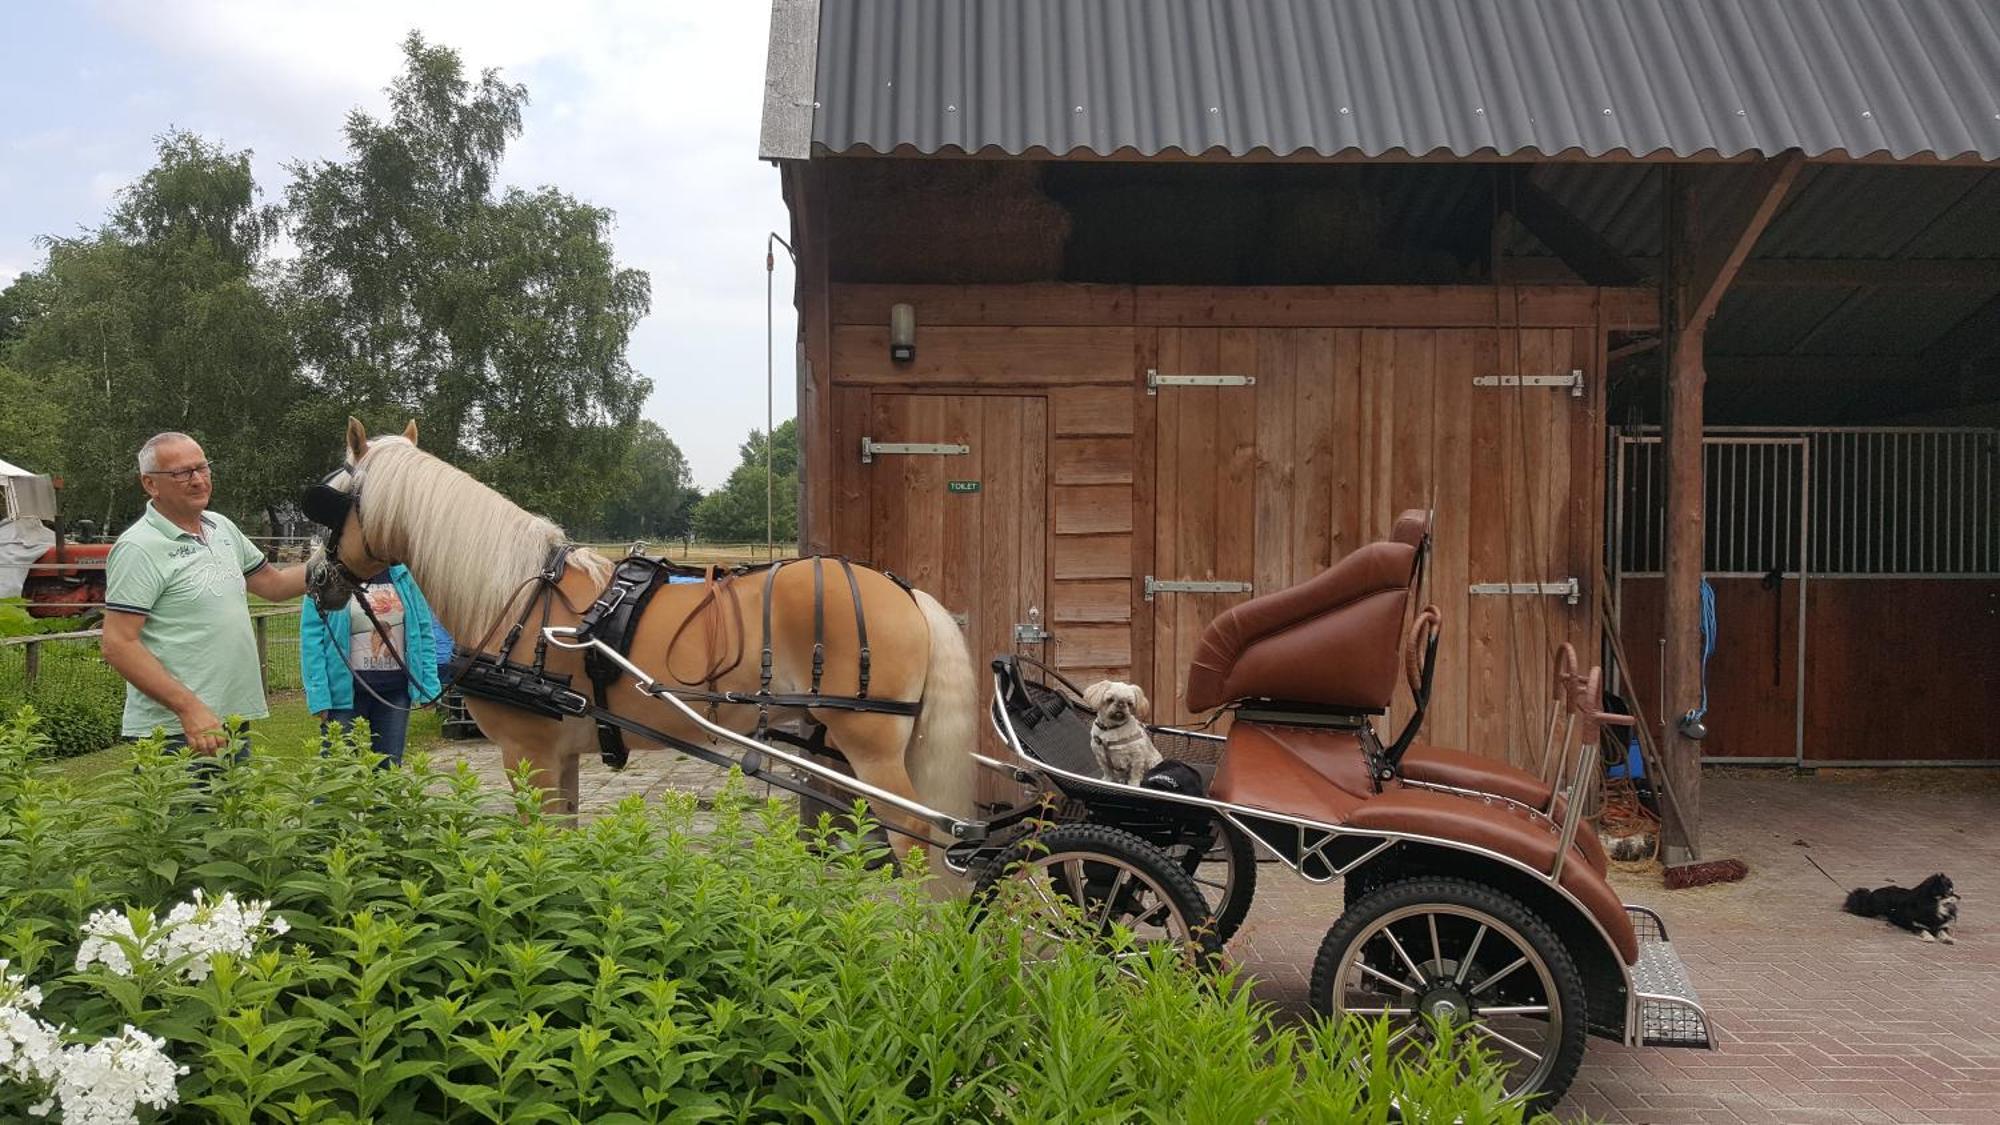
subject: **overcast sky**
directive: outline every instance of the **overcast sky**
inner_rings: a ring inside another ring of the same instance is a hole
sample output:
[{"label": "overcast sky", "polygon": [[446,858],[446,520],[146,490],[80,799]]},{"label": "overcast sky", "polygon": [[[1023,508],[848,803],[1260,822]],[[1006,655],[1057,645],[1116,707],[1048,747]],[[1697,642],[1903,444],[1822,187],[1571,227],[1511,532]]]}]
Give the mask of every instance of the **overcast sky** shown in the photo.
[{"label": "overcast sky", "polygon": [[[616,213],[613,244],[620,263],[650,273],[653,310],[631,339],[630,359],[655,385],[646,410],[686,452],[701,487],[723,482],[748,431],[766,424],[765,235],[788,230],[775,167],[756,159],[769,13],[764,0],[340,0],[171,0],[81,0],[58,4],[0,1],[0,282],[41,261],[35,238],[97,224],[120,189],[151,165],[155,137],[170,127],[187,128],[233,149],[250,148],[265,201],[281,200],[289,161],[342,157],[340,126],[350,108],[385,113],[383,89],[400,69],[399,42],[412,29],[459,51],[470,72],[492,66],[529,89],[524,125],[501,170],[504,182],[527,187],[549,184]],[[781,250],[776,278],[776,420],[793,415],[791,266]]]}]

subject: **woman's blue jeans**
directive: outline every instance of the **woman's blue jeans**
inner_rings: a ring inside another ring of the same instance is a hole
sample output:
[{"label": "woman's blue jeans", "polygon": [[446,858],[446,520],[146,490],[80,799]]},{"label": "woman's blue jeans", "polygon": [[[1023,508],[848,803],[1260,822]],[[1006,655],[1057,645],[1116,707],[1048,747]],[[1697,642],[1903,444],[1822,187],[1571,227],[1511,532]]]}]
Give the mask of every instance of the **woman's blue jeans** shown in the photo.
[{"label": "woman's blue jeans", "polygon": [[354,707],[330,710],[322,723],[322,736],[327,735],[327,723],[337,722],[350,727],[357,718],[365,718],[370,725],[372,750],[385,758],[384,766],[402,763],[409,721],[409,686],[407,676],[399,670],[386,673],[356,673],[353,687]]}]

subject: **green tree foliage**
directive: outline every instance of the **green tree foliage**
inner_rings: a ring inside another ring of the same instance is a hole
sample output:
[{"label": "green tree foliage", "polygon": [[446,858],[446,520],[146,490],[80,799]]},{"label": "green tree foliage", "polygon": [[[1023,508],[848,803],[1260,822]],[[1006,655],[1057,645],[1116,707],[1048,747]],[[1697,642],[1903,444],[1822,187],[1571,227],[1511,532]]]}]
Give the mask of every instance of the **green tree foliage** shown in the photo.
[{"label": "green tree foliage", "polygon": [[569,522],[585,522],[598,508],[605,482],[623,466],[650,383],[631,368],[625,354],[630,332],[651,305],[646,274],[616,265],[608,238],[613,215],[551,188],[495,194],[494,176],[510,139],[520,134],[527,91],[487,70],[475,81],[464,73],[458,54],[413,34],[404,41],[405,71],[390,85],[387,121],[354,111],[346,123],[347,159],[297,165],[287,204],[301,255],[290,276],[291,306],[307,374],[335,401],[382,428],[399,427],[405,414],[420,418],[424,444],[529,507]]},{"label": "green tree foliage", "polygon": [[[766,532],[766,489],[765,434],[754,429],[740,449],[741,461],[722,488],[702,499],[693,512],[694,531],[699,538],[713,542],[763,542]],[[795,418],[777,426],[771,449],[770,512],[775,542],[787,542],[797,539],[797,500],[800,483],[797,426]]]},{"label": "green tree foliage", "polygon": [[702,495],[694,485],[691,471],[682,450],[656,423],[642,419],[617,473],[606,484],[604,504],[596,529],[604,537],[621,540],[633,539],[658,540],[679,538],[692,528],[692,511]]},{"label": "green tree foliage", "polygon": [[187,132],[172,132],[157,141],[157,165],[119,195],[119,204],[96,233],[47,241],[47,264],[10,287],[0,310],[0,330],[15,333],[11,364],[27,380],[32,404],[0,410],[0,426],[46,429],[52,416],[61,438],[57,456],[40,469],[65,475],[67,514],[120,522],[134,515],[144,500],[135,480],[134,454],[145,438],[166,428],[192,432],[219,464],[218,505],[238,514],[266,511],[294,493],[303,470],[297,443],[284,441],[285,422],[301,408],[309,390],[293,377],[292,346],[283,318],[257,276],[265,249],[277,230],[272,212],[259,206],[247,152],[229,152]]},{"label": "green tree foliage", "polygon": [[0,458],[14,463],[33,472],[58,473],[63,460],[65,424],[62,406],[55,395],[50,394],[32,377],[0,361]]}]

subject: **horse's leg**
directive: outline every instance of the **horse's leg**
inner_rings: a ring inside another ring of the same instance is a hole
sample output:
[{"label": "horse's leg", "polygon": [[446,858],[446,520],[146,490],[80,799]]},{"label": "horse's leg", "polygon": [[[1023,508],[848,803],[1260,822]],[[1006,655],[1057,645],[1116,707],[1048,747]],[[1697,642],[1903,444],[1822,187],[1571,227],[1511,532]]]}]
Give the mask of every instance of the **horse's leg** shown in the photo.
[{"label": "horse's leg", "polygon": [[530,743],[502,743],[503,764],[510,778],[524,760],[530,764],[531,774],[530,783],[544,791],[542,811],[549,816],[569,819],[573,823],[579,811],[579,755],[567,751],[562,744],[542,740]]},{"label": "horse's leg", "polygon": [[[830,710],[812,712],[815,719],[827,727],[829,743],[841,752],[859,780],[913,802],[921,802],[905,765],[904,754],[912,732],[914,720],[906,716]],[[940,847],[929,842],[943,834],[921,820],[894,808],[874,805],[873,814],[886,825],[904,829],[887,833],[898,864],[906,863],[912,844],[924,842],[929,872],[938,877],[930,884],[939,894],[949,894],[957,877],[944,866]]]},{"label": "horse's leg", "polygon": [[501,748],[503,768],[510,779],[523,762],[529,763],[531,771],[530,784],[544,790],[543,810],[547,815],[572,818],[578,813],[578,754],[571,722],[558,723],[505,708],[479,709],[467,704],[482,732]]}]

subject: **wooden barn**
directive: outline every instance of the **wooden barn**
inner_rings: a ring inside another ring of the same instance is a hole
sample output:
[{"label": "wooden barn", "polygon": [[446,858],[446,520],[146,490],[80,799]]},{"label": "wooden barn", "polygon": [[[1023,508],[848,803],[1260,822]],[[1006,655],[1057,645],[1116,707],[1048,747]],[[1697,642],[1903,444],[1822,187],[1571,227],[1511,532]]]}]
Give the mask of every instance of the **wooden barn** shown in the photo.
[{"label": "wooden barn", "polygon": [[1080,679],[1132,678],[1173,721],[1197,634],[1225,606],[1308,578],[1415,507],[1437,512],[1429,594],[1446,618],[1439,686],[1426,731],[1436,741],[1538,766],[1551,649],[1564,639],[1607,666],[1661,740],[1681,806],[1669,838],[1695,846],[1701,758],[1806,764],[2000,761],[2000,408],[2000,26],[1982,6],[1911,0],[1688,0],[1156,0],[776,0],[760,153],[781,171],[798,265],[801,549],[868,560],[937,593],[963,619],[975,653],[1028,652]]}]

